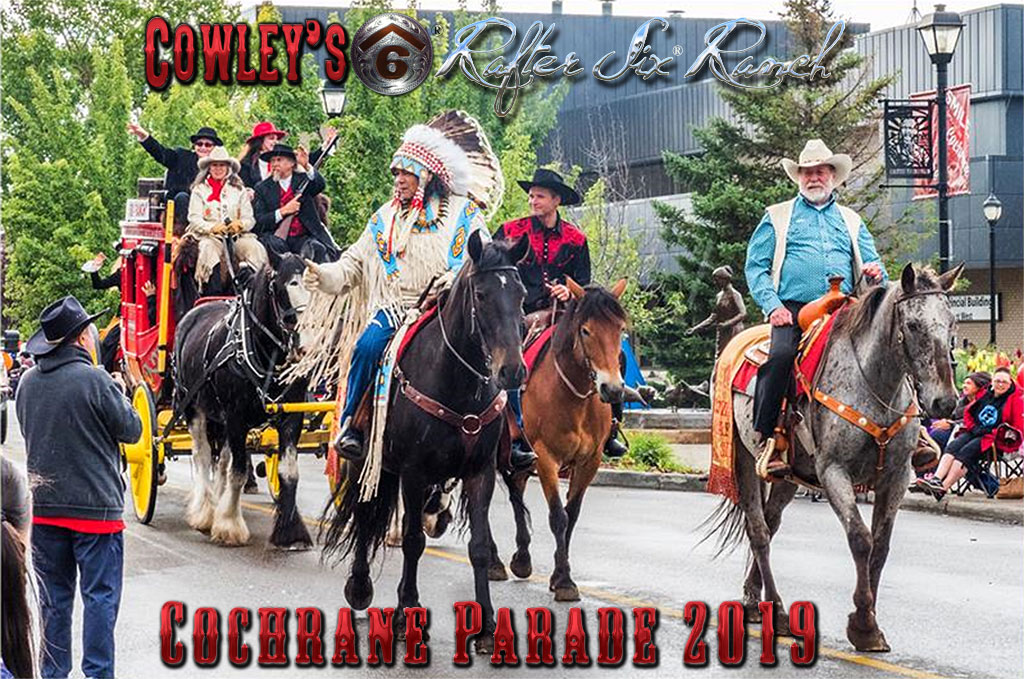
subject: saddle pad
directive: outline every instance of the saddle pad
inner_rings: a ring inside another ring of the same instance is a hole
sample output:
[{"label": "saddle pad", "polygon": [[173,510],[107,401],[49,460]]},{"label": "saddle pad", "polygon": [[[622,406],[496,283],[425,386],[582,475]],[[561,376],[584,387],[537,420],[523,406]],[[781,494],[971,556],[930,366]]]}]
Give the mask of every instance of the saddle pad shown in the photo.
[{"label": "saddle pad", "polygon": [[539,359],[543,351],[550,341],[556,326],[552,325],[539,334],[525,349],[524,354],[524,361],[527,371],[527,377],[531,374],[534,366]]},{"label": "saddle pad", "polygon": [[[846,307],[844,306],[833,314],[815,320],[802,337],[795,365],[808,379],[812,379],[823,356],[835,320]],[[743,362],[733,378],[732,386],[735,391],[746,392],[750,382],[757,373],[759,367],[766,361],[770,347],[770,339],[766,339],[747,348],[743,353]],[[798,381],[797,387],[800,394],[805,393]]]},{"label": "saddle pad", "polygon": [[404,335],[399,346],[396,357],[396,363],[401,360],[405,350],[412,339],[424,325],[430,321],[438,312],[438,306],[434,305],[420,316],[418,320],[412,325]]}]

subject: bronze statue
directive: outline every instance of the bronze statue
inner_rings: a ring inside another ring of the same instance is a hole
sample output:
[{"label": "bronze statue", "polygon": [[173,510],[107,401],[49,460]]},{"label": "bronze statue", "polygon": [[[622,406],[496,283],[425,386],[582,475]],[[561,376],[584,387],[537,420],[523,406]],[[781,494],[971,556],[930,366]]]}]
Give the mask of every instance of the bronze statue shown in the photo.
[{"label": "bronze statue", "polygon": [[733,274],[731,267],[727,265],[715,269],[712,273],[713,281],[720,290],[717,294],[715,307],[711,314],[700,323],[686,331],[686,335],[691,335],[709,326],[713,325],[716,329],[717,346],[716,351],[716,359],[730,340],[737,334],[744,330],[744,321],[746,317],[746,310],[742,295],[732,287],[731,282]]}]

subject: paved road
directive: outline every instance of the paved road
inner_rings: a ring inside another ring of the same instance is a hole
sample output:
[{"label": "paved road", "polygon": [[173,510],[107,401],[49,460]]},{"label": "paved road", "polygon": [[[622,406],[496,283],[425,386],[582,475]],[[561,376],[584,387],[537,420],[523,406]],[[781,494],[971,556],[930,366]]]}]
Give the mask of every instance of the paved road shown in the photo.
[{"label": "paved road", "polygon": [[[714,659],[718,639],[712,629],[707,636],[713,660],[700,674],[742,676],[766,673],[787,677],[1019,677],[1023,666],[1024,528],[909,512],[901,514],[880,594],[879,619],[894,652],[883,655],[854,654],[845,638],[846,616],[852,608],[853,567],[844,539],[828,506],[799,500],[789,509],[773,552],[777,578],[787,602],[804,599],[817,604],[820,637],[819,660],[811,669],[798,670],[788,661],[788,641],[777,645],[778,667],[768,670],[757,665],[760,639],[749,639],[746,663],[739,672],[721,667]],[[186,526],[182,517],[190,475],[187,458],[169,464],[170,481],[161,488],[155,520],[147,527],[127,518],[125,591],[118,627],[118,668],[120,676],[215,676],[239,673],[223,659],[216,670],[200,670],[191,660],[173,671],[159,663],[158,613],[165,600],[183,600],[189,607],[189,624],[178,636],[191,650],[191,614],[199,606],[214,606],[224,615],[231,607],[316,606],[325,611],[328,640],[334,632],[336,610],[346,605],[342,592],[345,572],[322,565],[316,552],[282,554],[265,548],[273,507],[267,495],[245,496],[245,512],[254,540],[243,548],[219,548]],[[716,605],[738,597],[746,556],[738,552],[713,561],[710,545],[700,545],[696,528],[717,502],[705,494],[595,488],[588,494],[572,550],[574,575],[581,588],[591,655],[596,657],[597,607],[654,604],[661,610],[656,637],[661,662],[656,669],[635,669],[628,661],[610,676],[680,676],[682,651],[688,632],[679,612],[688,599]],[[471,671],[452,668],[454,618],[451,603],[472,598],[472,581],[463,540],[455,533],[430,542],[420,570],[421,600],[431,611],[431,666],[407,669],[399,662],[388,670],[364,667],[362,671],[398,676],[476,676],[498,672],[478,657]],[[492,586],[495,605],[512,607],[517,633],[526,635],[525,608],[544,604],[555,612],[556,652],[564,648],[560,638],[570,605],[552,603],[546,584],[553,549],[539,486],[533,482],[526,493],[535,524],[534,578]],[[317,517],[327,493],[319,461],[309,456],[301,459],[300,507],[311,522]],[[401,554],[390,551],[376,570],[377,606],[395,605]],[[499,490],[491,518],[502,554],[507,558],[513,547],[511,515]],[[23,459],[23,447],[16,433],[5,449],[16,460]],[[293,666],[275,671],[276,676],[310,674]],[[564,676],[568,669],[538,670],[534,676]],[[357,617],[358,635],[365,635],[365,617]],[[255,627],[246,638],[258,653]],[[586,672],[608,672],[592,664]],[[522,657],[526,642],[520,637],[518,648]]]}]

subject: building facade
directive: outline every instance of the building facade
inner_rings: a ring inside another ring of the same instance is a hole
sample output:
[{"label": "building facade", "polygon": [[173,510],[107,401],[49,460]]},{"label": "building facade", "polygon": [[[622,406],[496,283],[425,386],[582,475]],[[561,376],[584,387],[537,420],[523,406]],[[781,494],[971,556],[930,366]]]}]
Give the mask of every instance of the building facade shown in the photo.
[{"label": "building facade", "polygon": [[[659,270],[671,265],[674,254],[656,240],[661,227],[646,203],[655,198],[685,204],[689,201],[666,174],[661,159],[662,150],[694,155],[701,151],[692,131],[717,118],[731,115],[718,93],[720,85],[705,68],[699,75],[686,79],[683,75],[705,47],[705,34],[713,27],[736,16],[709,18],[668,16],[668,30],[654,30],[648,40],[654,54],[675,57],[668,76],[645,80],[630,74],[609,83],[593,78],[589,69],[610,50],[617,51],[607,70],[618,70],[638,25],[652,17],[611,15],[611,3],[605,3],[606,15],[562,15],[557,0],[548,14],[501,12],[519,28],[515,46],[533,21],[557,26],[551,42],[553,54],[562,56],[574,50],[586,70],[574,79],[559,110],[559,122],[539,154],[541,163],[555,159],[584,168],[583,180],[596,176],[606,163],[625,165],[629,174],[629,212],[656,222],[638,225],[644,249],[658,260]],[[965,260],[970,285],[964,294],[988,294],[988,227],[980,206],[991,190],[1003,203],[1003,215],[996,229],[996,285],[1001,298],[1002,319],[997,325],[997,345],[1011,350],[1024,344],[1024,4],[1005,4],[976,9],[949,7],[960,12],[966,25],[950,68],[949,85],[971,83],[970,194],[951,198],[951,261]],[[846,29],[857,36],[855,48],[867,57],[871,76],[899,74],[886,96],[900,100],[935,88],[935,70],[913,24],[872,32],[866,23],[849,23]],[[778,20],[764,20],[766,39],[749,53],[758,61],[767,56],[792,57],[786,25]],[[283,7],[284,21],[327,20],[329,14],[344,10],[312,7]],[[931,223],[919,226],[927,233],[915,258],[928,261],[937,257],[938,239],[932,210]],[[961,321],[959,335],[981,346],[988,343],[988,321]],[[755,44],[759,32],[750,26],[736,29],[726,46],[735,50]],[[894,217],[911,205],[911,190],[893,188],[889,197]],[[420,16],[433,17],[437,12],[421,9]],[[727,66],[740,58],[726,58]]]}]

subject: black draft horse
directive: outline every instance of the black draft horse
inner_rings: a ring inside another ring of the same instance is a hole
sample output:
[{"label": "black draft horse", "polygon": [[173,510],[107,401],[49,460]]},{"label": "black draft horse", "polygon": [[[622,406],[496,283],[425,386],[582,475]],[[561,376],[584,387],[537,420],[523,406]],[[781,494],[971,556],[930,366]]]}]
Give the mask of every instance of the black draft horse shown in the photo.
[{"label": "black draft horse", "polygon": [[[192,439],[192,457],[196,474],[186,517],[190,527],[210,535],[212,540],[226,545],[247,544],[250,534],[240,510],[240,493],[247,477],[248,453],[245,442],[251,429],[264,425],[270,419],[264,404],[269,400],[284,402],[305,401],[307,385],[303,379],[281,386],[275,376],[300,347],[296,324],[311,295],[302,284],[304,261],[297,255],[269,253],[271,265],[255,273],[245,287],[242,300],[204,302],[187,313],[178,325],[175,338],[174,367],[174,410],[182,410]],[[303,423],[302,412],[274,416],[280,447],[280,490],[270,544],[280,549],[310,549],[313,543],[295,504],[298,477],[297,446]]]},{"label": "black draft horse", "polygon": [[[469,259],[457,276],[449,294],[439,302],[439,313],[423,325],[405,349],[392,382],[388,418],[384,432],[383,464],[376,495],[369,501],[359,502],[361,463],[346,462],[344,479],[325,511],[324,557],[354,556],[344,592],[351,607],[364,610],[372,601],[374,588],[370,576],[370,561],[384,543],[400,491],[404,505],[402,550],[404,558],[394,625],[400,638],[404,631],[404,608],[420,606],[416,572],[426,541],[421,522],[427,488],[456,478],[462,480],[461,515],[468,518],[470,529],[469,555],[474,574],[475,598],[482,608],[483,628],[476,640],[477,651],[490,653],[493,647],[494,616],[487,574],[490,558],[491,533],[488,514],[495,483],[497,450],[503,427],[504,390],[519,387],[526,374],[521,350],[522,308],[525,291],[515,266],[529,247],[526,238],[513,246],[483,242],[477,231],[468,240]],[[424,410],[420,395],[435,403]],[[444,417],[437,415],[443,405]]]}]

